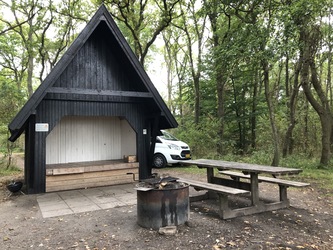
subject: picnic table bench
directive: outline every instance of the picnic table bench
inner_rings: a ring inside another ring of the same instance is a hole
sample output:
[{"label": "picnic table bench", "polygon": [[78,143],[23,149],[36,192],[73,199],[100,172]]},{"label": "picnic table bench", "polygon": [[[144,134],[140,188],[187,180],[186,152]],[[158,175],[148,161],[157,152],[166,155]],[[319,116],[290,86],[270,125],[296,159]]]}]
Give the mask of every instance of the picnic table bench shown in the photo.
[{"label": "picnic table bench", "polygon": [[[311,185],[307,183],[298,182],[276,178],[272,178],[264,176],[258,176],[261,174],[271,174],[275,176],[280,175],[291,174],[293,175],[298,174],[302,171],[301,169],[278,167],[268,166],[253,164],[233,162],[218,160],[201,159],[197,160],[190,160],[184,161],[183,165],[195,165],[200,168],[207,168],[207,183],[205,184],[192,182],[192,186],[202,187],[206,187],[207,191],[211,187],[211,191],[218,193],[218,188],[215,186],[211,186],[207,185],[208,183],[225,187],[230,187],[236,189],[245,190],[250,192],[251,205],[245,207],[233,209],[231,210],[228,206],[228,196],[226,192],[224,195],[219,195],[220,199],[220,217],[224,219],[233,218],[242,215],[247,215],[262,212],[275,210],[288,207],[290,203],[287,197],[287,189],[289,186],[298,187],[305,187]],[[280,197],[279,201],[267,203],[263,202],[259,198],[260,193],[259,188],[259,182],[264,182],[262,181],[279,185],[279,191]],[[232,179],[221,178],[214,175],[214,170],[218,170],[220,174],[229,175]],[[230,169],[240,171],[246,173],[246,174],[230,171]],[[239,179],[244,178],[249,180],[249,182],[244,182]],[[188,184],[190,184],[188,179]]]},{"label": "picnic table bench", "polygon": [[[310,183],[306,183],[302,182],[294,181],[283,179],[272,177],[262,176],[258,176],[259,183],[260,182],[264,182],[281,185],[282,186],[290,187],[294,187],[298,188],[299,187],[303,187],[310,186]],[[246,179],[250,179],[250,175],[239,172],[227,171],[219,171],[220,174],[229,176],[238,181],[242,178]]]},{"label": "picnic table bench", "polygon": [[[193,180],[181,178],[180,178],[176,181],[186,183],[193,187],[197,190],[206,190],[217,194],[219,198],[219,214],[221,218],[225,218],[230,216],[228,215],[232,212],[229,206],[228,196],[231,195],[236,195],[249,194],[250,192],[246,190],[234,188],[217,184],[215,184]],[[210,197],[209,192],[208,192],[201,196],[198,196],[190,197],[190,201],[195,201],[203,199],[206,199]]]}]

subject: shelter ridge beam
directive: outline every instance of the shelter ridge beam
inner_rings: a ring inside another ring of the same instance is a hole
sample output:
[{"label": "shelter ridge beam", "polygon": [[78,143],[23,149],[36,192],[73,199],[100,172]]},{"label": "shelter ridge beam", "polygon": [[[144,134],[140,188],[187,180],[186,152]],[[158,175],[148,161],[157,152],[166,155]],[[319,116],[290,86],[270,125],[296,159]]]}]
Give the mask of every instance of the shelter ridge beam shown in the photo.
[{"label": "shelter ridge beam", "polygon": [[131,97],[144,98],[151,98],[153,97],[151,93],[149,92],[144,92],[128,91],[124,91],[104,90],[89,89],[73,88],[68,88],[52,87],[47,90],[48,93],[65,94],[71,94],[86,95],[90,95],[111,96]]}]

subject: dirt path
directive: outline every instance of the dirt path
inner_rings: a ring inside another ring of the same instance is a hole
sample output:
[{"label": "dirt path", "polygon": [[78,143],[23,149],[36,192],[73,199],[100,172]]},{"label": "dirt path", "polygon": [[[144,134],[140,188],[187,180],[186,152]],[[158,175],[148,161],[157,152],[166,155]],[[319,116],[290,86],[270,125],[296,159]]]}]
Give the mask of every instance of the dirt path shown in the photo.
[{"label": "dirt path", "polygon": [[[45,219],[41,215],[35,195],[15,195],[5,199],[1,196],[0,211],[0,249],[153,249],[165,250],[186,249],[333,249],[333,206],[332,197],[312,184],[311,188],[297,189],[290,189],[288,194],[291,202],[291,208],[228,220],[220,220],[217,213],[218,209],[215,201],[196,202],[191,205],[190,220],[186,225],[179,226],[177,234],[172,236],[159,235],[157,231],[142,228],[136,224],[136,206],[128,206],[111,209]],[[275,197],[278,189],[263,185],[262,190],[267,198]],[[184,177],[201,179],[205,176],[197,175],[186,176],[183,172],[172,169],[172,176],[180,175]],[[165,173],[164,169],[156,172]]]}]

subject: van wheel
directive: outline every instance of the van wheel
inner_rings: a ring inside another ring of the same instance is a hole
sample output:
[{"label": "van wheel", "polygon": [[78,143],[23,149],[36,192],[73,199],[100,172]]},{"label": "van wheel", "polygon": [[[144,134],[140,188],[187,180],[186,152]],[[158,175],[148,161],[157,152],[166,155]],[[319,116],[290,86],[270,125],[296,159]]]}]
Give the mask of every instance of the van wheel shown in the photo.
[{"label": "van wheel", "polygon": [[165,157],[161,154],[155,154],[153,157],[153,167],[158,168],[164,168],[166,166],[167,162]]}]

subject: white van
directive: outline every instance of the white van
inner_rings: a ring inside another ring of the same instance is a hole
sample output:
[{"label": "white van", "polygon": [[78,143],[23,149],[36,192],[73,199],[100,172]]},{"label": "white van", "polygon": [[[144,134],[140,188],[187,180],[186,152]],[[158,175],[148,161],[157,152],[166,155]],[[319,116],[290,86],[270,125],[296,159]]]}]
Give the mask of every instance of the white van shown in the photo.
[{"label": "white van", "polygon": [[190,148],[187,144],[179,140],[169,133],[161,129],[162,136],[157,136],[153,160],[153,167],[157,168],[161,168],[167,165],[177,164],[184,160],[188,160],[191,159],[191,155]]}]

